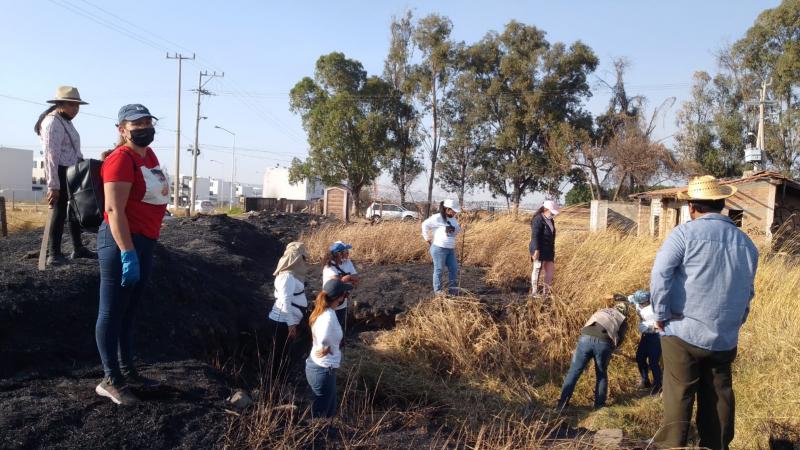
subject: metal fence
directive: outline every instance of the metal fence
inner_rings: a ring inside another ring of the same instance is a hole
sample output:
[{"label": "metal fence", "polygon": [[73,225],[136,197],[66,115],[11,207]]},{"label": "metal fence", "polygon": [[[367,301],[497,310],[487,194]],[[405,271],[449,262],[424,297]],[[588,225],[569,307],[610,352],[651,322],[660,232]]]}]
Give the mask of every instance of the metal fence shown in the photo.
[{"label": "metal fence", "polygon": [[292,212],[304,212],[322,214],[322,205],[321,200],[293,200],[270,198],[248,197],[244,199],[245,212],[256,211],[269,211]]}]

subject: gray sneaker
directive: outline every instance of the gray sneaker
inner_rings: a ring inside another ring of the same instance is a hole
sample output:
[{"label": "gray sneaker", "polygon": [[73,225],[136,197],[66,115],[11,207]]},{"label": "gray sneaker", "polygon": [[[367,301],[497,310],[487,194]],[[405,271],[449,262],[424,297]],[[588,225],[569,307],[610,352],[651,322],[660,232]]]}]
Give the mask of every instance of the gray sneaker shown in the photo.
[{"label": "gray sneaker", "polygon": [[105,377],[101,383],[97,385],[95,390],[98,395],[109,398],[113,403],[120,405],[130,405],[138,402],[139,400],[129,389],[127,385],[123,383],[118,383],[114,384],[110,377]]}]

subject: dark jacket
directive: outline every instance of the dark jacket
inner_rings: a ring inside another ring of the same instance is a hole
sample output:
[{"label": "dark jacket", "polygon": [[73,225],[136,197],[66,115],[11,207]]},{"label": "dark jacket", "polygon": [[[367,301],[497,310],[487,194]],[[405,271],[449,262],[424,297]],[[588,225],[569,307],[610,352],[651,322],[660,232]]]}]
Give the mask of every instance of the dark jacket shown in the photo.
[{"label": "dark jacket", "polygon": [[545,221],[543,214],[536,214],[531,221],[531,240],[529,245],[529,249],[531,254],[538,249],[540,253],[539,260],[544,261],[554,261],[555,251],[555,244],[556,230],[554,220],[552,231]]}]

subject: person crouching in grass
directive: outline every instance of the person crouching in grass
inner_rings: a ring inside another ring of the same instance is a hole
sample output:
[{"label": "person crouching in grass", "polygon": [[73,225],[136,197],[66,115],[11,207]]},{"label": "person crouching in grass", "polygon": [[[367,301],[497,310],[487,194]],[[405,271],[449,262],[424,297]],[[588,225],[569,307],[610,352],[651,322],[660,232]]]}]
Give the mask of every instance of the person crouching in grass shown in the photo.
[{"label": "person crouching in grass", "polygon": [[613,351],[620,347],[627,329],[627,305],[618,300],[626,301],[624,296],[615,295],[614,300],[619,302],[612,307],[603,308],[595,312],[586,323],[583,328],[571,361],[571,365],[563,383],[561,395],[555,408],[560,411],[567,406],[582,373],[588,362],[593,359],[595,367],[596,379],[594,403],[594,408],[597,409],[605,406],[608,386],[608,368]]},{"label": "person crouching in grass", "polygon": [[340,343],[343,337],[343,331],[336,315],[335,308],[343,302],[348,292],[354,287],[350,284],[344,283],[337,279],[332,279],[325,282],[323,289],[318,295],[315,301],[315,306],[310,318],[312,337],[313,342],[311,352],[306,362],[306,378],[313,393],[312,418],[332,418],[336,412],[336,369],[340,366],[341,360]]}]

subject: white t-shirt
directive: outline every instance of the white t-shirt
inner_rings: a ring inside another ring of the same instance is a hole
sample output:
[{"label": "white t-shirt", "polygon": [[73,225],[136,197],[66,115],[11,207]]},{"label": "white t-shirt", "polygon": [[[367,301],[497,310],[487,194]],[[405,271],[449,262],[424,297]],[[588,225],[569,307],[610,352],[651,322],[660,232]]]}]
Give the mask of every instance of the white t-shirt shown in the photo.
[{"label": "white t-shirt", "polygon": [[[339,346],[343,336],[343,331],[333,310],[328,308],[319,316],[311,327],[313,344],[308,360],[321,367],[326,367],[339,368],[341,361],[341,354]],[[315,353],[324,347],[330,347],[330,352],[321,358],[316,357]]]},{"label": "white t-shirt", "polygon": [[299,324],[303,317],[303,311],[294,305],[304,308],[308,306],[307,300],[304,289],[304,283],[299,280],[288,272],[282,272],[276,277],[274,282],[275,290],[274,289],[275,302],[269,315],[269,318],[278,322],[283,322],[290,326]]},{"label": "white t-shirt", "polygon": [[636,308],[640,317],[639,326],[639,331],[642,333],[656,333],[656,318],[651,303],[649,305],[643,308],[636,304]]},{"label": "white t-shirt", "polygon": [[[422,236],[427,242],[431,237],[432,232],[432,244],[438,247],[452,249],[456,247],[456,235],[462,230],[455,217],[448,218],[446,223],[439,213],[438,213],[425,220],[422,224]],[[448,223],[454,227],[454,231],[448,233],[446,230]]]},{"label": "white t-shirt", "polygon": [[[322,285],[324,286],[325,282],[331,279],[335,279],[340,276],[340,272],[334,267],[330,265],[326,265],[323,269],[322,276]],[[357,274],[358,273],[351,259],[345,259],[338,267],[343,271],[351,275]],[[348,307],[348,300],[347,299],[334,309],[338,311]]]}]

